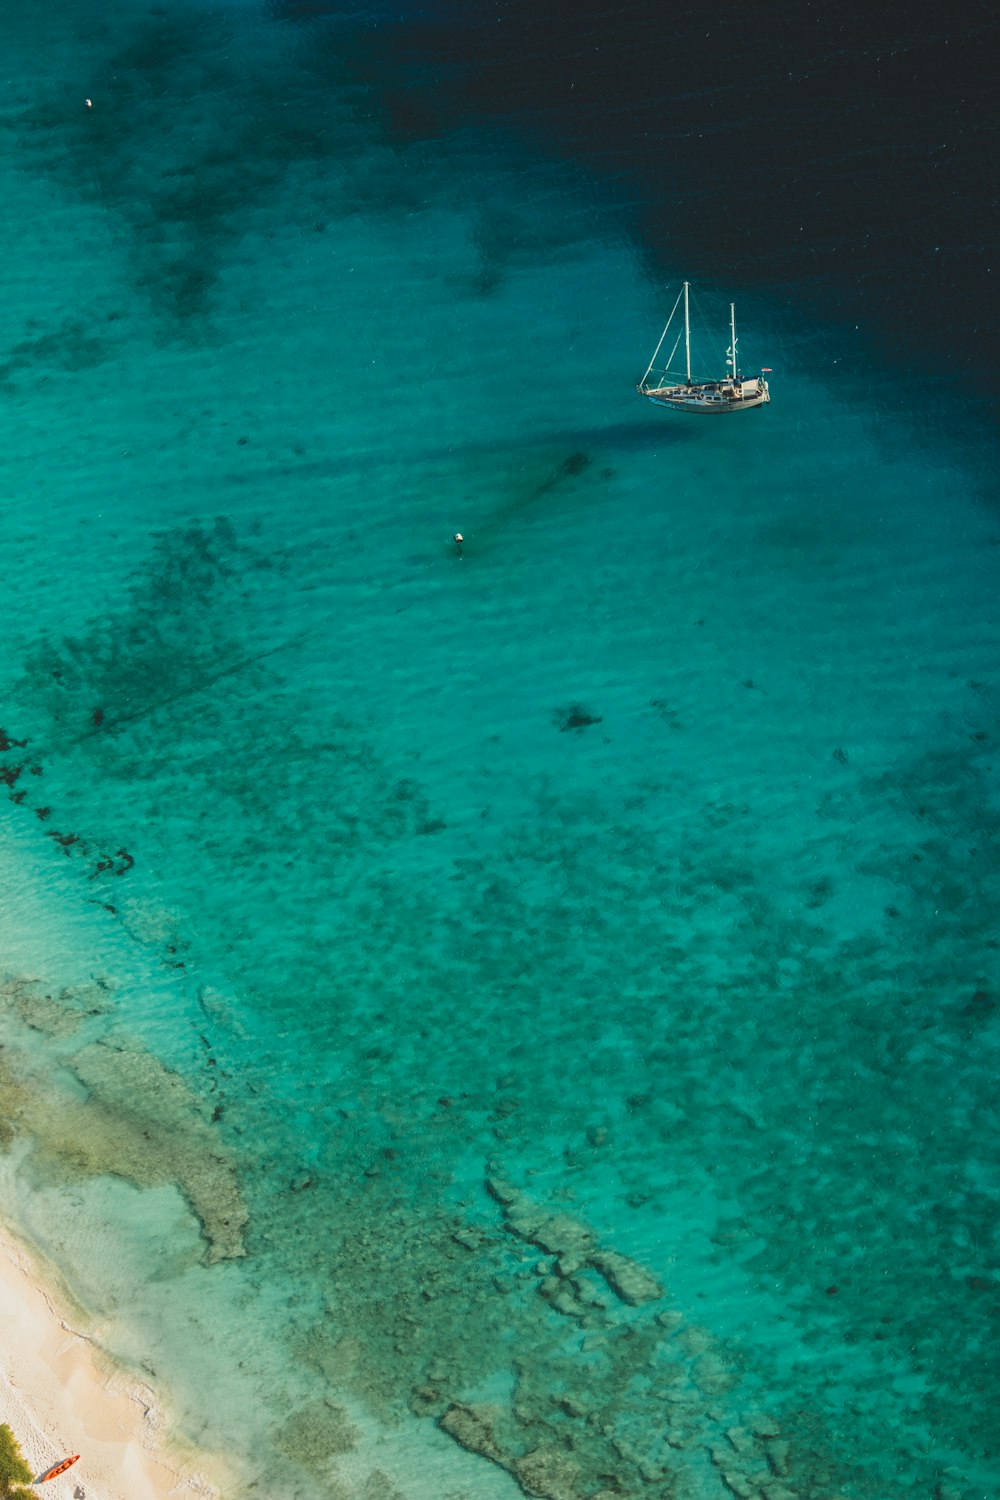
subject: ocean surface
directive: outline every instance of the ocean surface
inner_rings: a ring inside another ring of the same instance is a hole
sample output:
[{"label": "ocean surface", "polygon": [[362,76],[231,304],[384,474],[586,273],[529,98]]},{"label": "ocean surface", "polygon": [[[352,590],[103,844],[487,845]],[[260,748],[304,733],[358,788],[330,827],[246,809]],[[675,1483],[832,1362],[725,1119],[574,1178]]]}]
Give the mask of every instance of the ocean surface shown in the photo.
[{"label": "ocean surface", "polygon": [[[231,1496],[294,1500],[993,1500],[999,1489],[1000,556],[994,359],[996,122],[987,98],[1000,21],[985,4],[891,19],[853,7],[700,8],[472,5],[53,0],[44,9],[3,4],[0,549],[5,609],[0,688],[0,1212],[87,1313],[100,1344],[159,1391],[177,1435],[236,1466]],[[717,425],[650,408],[634,391],[685,275],[718,349],[735,300],[744,369],[772,368],[770,406]]]}]

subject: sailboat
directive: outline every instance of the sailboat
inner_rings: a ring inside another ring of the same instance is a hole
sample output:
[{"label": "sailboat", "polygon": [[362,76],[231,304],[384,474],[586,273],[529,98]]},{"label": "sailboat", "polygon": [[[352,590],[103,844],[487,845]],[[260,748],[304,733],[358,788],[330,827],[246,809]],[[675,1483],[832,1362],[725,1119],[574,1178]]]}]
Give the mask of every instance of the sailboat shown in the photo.
[{"label": "sailboat", "polygon": [[[770,399],[768,382],[762,377],[772,372],[765,366],[758,377],[743,378],[739,368],[734,304],[730,304],[730,342],[726,354],[727,374],[717,379],[700,378],[693,380],[691,370],[690,300],[689,283],[685,280],[645,373],[637,387],[638,392],[656,405],[687,412],[721,413],[745,410],[768,403]],[[671,372],[670,366],[680,344],[681,334],[679,330],[665,366],[654,368],[682,300],[684,316],[685,378],[680,380],[680,371]]]}]

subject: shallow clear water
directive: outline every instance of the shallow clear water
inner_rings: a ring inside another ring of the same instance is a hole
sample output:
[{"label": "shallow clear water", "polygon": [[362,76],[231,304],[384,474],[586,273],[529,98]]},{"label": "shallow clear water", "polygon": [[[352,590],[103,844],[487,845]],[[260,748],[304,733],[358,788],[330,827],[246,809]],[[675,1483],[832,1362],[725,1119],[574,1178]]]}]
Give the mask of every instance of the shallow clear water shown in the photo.
[{"label": "shallow clear water", "polygon": [[373,31],[328,9],[124,5],[114,26],[62,5],[44,41],[19,19],[7,99],[1,393],[7,412],[0,539],[8,602],[3,680],[3,1210],[56,1264],[116,1355],[156,1375],[187,1437],[246,1457],[240,1493],[287,1497],[632,1496],[988,1496],[995,1486],[997,896],[995,443],[975,391],[911,389],[890,362],[864,362],[880,330],[812,321],[781,286],[741,297],[744,358],[774,365],[772,406],[728,424],[702,424],[645,408],[632,391],[667,309],[617,185],[518,133],[473,119],[403,139],[365,75]]}]

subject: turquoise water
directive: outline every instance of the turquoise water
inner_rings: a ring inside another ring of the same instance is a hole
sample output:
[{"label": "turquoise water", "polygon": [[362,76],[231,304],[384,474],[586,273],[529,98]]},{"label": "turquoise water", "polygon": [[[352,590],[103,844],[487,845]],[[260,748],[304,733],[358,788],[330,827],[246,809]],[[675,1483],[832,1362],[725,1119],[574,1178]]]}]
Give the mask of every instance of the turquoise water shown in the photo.
[{"label": "turquoise water", "polygon": [[389,136],[351,54],[312,53],[309,33],[248,9],[125,5],[112,26],[65,5],[45,23],[15,21],[5,111],[1,397],[7,414],[0,538],[8,600],[3,675],[1,1211],[54,1262],[114,1353],[161,1386],[185,1438],[244,1458],[236,1493],[299,1500],[638,1496],[978,1500],[996,1489],[997,585],[996,445],[977,396],[954,387],[912,389],[888,363],[866,362],[872,331],[805,322],[779,288],[740,299],[745,357],[774,365],[770,408],[724,425],[651,411],[632,392],[667,309],[612,188],[520,139],[471,126],[404,147]]}]

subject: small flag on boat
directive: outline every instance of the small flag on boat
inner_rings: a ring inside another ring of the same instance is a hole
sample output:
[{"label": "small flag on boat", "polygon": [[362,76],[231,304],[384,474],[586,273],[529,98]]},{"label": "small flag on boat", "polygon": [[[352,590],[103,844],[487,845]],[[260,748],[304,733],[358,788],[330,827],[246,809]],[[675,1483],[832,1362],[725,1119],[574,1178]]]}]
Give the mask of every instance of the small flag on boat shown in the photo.
[{"label": "small flag on boat", "polygon": [[78,1454],[67,1458],[54,1466],[44,1473],[38,1482],[45,1482],[56,1478],[63,1474],[79,1460],[80,1455]]}]

